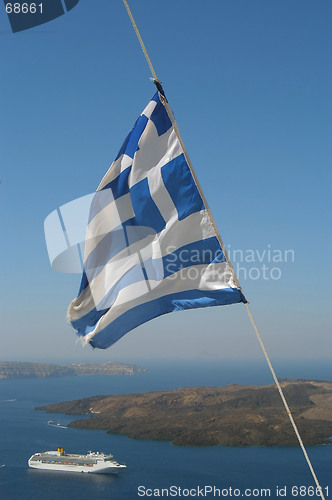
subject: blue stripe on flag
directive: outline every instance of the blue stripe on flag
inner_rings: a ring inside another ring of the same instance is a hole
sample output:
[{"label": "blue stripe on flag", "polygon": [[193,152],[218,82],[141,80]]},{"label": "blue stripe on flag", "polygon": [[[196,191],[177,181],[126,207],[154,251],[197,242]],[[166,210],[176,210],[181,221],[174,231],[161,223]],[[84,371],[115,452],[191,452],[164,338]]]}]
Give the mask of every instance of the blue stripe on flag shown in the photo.
[{"label": "blue stripe on flag", "polygon": [[109,309],[109,308],[102,310],[98,310],[95,308],[88,313],[82,317],[76,320],[71,321],[72,326],[76,329],[80,335],[83,335],[79,332],[84,332],[83,336],[84,335],[91,331],[95,326],[98,321]]},{"label": "blue stripe on flag", "polygon": [[[121,288],[138,281],[142,281],[143,274],[147,279],[153,279],[160,280],[166,278],[182,269],[192,266],[201,265],[226,261],[216,237],[212,237],[207,239],[188,244],[168,254],[162,258],[162,277],[159,273],[159,260],[150,258],[144,261],[142,271],[142,273],[131,273],[126,280],[121,281]],[[90,281],[97,276],[99,272],[103,270],[105,264],[120,251],[127,247],[126,236],[119,234],[113,242],[110,233],[101,241],[94,251],[90,254],[84,267],[87,269]],[[84,271],[79,294],[88,284],[88,278]],[[130,243],[136,243],[132,233],[130,235]],[[103,304],[97,304],[95,310],[103,308]],[[84,325],[83,317],[80,326]],[[120,226],[117,231],[122,231]],[[137,240],[141,239],[141,232],[138,239]],[[118,292],[120,288],[116,285]]]},{"label": "blue stripe on flag", "polygon": [[130,188],[130,195],[137,225],[154,228],[153,229],[158,233],[165,227],[166,223],[151,196],[147,177]]},{"label": "blue stripe on flag", "polygon": [[178,219],[183,220],[188,216],[205,208],[203,201],[194,182],[189,168],[183,153],[161,168],[161,172],[162,178],[167,189],[178,212]]},{"label": "blue stripe on flag", "polygon": [[[135,218],[132,218],[108,233],[102,239],[91,252],[84,263],[84,271],[79,294],[88,284],[88,280],[91,282],[105,267],[109,261],[126,248],[142,240],[144,246],[144,238],[155,234],[155,232],[149,228],[138,225]],[[137,274],[131,283],[125,281],[121,288],[137,281]],[[162,275],[157,278],[162,280]],[[130,251],[130,255],[132,255],[132,251]],[[98,309],[101,307],[98,304]]]},{"label": "blue stripe on flag", "polygon": [[[142,304],[131,309],[116,319],[97,334],[89,343],[94,347],[104,349],[113,344],[129,331],[146,322],[154,318],[164,314],[181,310],[237,303],[245,301],[243,294],[239,289],[228,288],[230,289],[224,289],[212,291],[207,291],[191,290],[167,295],[155,300]],[[84,336],[87,332],[78,333]]]},{"label": "blue stripe on flag", "polygon": [[[84,264],[84,268],[78,296],[86,288],[91,280],[99,274],[110,259],[127,247],[128,245],[123,227],[130,221],[126,221],[122,226],[119,226],[112,231],[106,234],[102,240],[98,242],[95,248],[91,251]],[[88,272],[89,280],[87,276],[86,271]]]},{"label": "blue stripe on flag", "polygon": [[204,240],[197,241],[184,246],[163,257],[164,278],[180,270],[191,266],[200,265],[207,265],[211,263],[225,262],[226,260],[223,254],[219,243],[216,237],[212,237]]},{"label": "blue stripe on flag", "polygon": [[128,178],[132,167],[130,166],[123,171],[114,179],[103,187],[102,190],[109,189],[111,190],[113,195],[114,199],[116,199],[128,193],[129,191],[129,187]]},{"label": "blue stripe on flag", "polygon": [[94,273],[94,277],[102,270],[112,257],[116,255],[129,245],[127,244],[125,232],[123,226],[120,226],[106,234],[103,238],[90,253],[84,264],[85,271],[87,272],[91,282],[92,276],[91,271],[94,269],[99,269],[99,272]]},{"label": "blue stripe on flag", "polygon": [[159,136],[160,136],[169,130],[172,126],[171,120],[170,119],[163,104],[162,104],[159,99],[155,108],[153,112],[152,113],[150,118],[155,125]]},{"label": "blue stripe on flag", "polygon": [[125,154],[130,157],[133,158],[137,150],[139,149],[138,144],[140,138],[149,120],[145,115],[141,115],[136,122],[133,128],[126,138],[116,158],[116,161],[121,155]]},{"label": "blue stripe on flag", "polygon": [[83,290],[87,287],[89,282],[88,281],[87,276],[84,270],[83,271],[80,286],[79,290],[78,295],[79,296]]}]

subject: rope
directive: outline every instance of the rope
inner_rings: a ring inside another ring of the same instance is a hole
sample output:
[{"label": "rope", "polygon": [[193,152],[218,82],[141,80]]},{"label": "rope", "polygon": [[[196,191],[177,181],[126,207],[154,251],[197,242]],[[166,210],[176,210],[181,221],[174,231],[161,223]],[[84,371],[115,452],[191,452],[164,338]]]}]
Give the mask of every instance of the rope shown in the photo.
[{"label": "rope", "polygon": [[[244,303],[246,308],[251,322],[264,355],[285,408],[299,442],[301,448],[322,499],[325,500],[325,498],[321,487],[319,483],[297,427],[292,415],[285,397],[270,360],[254,320],[249,307],[248,303]],[[201,196],[211,220],[211,222],[226,259],[230,267],[235,283],[240,290],[241,288],[239,282],[220,235],[215,222],[211,211],[208,205],[202,189],[200,185],[185,147],[177,125],[172,111],[165,98],[163,102],[166,108],[186,159],[195,183]],[[125,6],[148,64],[159,92],[161,88],[160,83],[152,64],[128,4],[126,0],[122,0]]]},{"label": "rope", "polygon": [[[285,408],[298,440],[310,470],[322,499],[325,500],[322,489],[319,483],[307,453],[295,422],[283,392],[270,360],[254,320],[247,302],[246,301],[245,305],[251,322],[269,367],[275,383],[280,395]],[[175,132],[177,136],[191,172],[195,183],[201,196],[207,211],[211,219],[212,225],[215,231],[217,237],[220,243],[226,259],[232,272],[235,282],[239,289],[241,289],[240,285],[231,262],[229,258],[218,230],[210,209],[207,203],[205,196],[197,178],[184,144],[172,111],[168,103],[168,102],[163,101],[164,105],[171,120]]]},{"label": "rope", "polygon": [[145,46],[135,21],[128,4],[127,0],[123,0],[124,6],[125,4],[126,9],[131,21],[142,49],[145,57],[155,81],[159,82],[155,71],[153,67],[152,63],[148,54]]},{"label": "rope", "polygon": [[317,487],[320,493],[322,500],[325,500],[324,494],[317,478],[310,460],[305,448],[297,427],[292,415],[280,384],[273,368],[271,362],[264,345],[260,335],[249,307],[248,303],[244,303],[246,308],[252,325],[255,332],[260,345],[269,367],[274,380],[280,395],[289,418],[299,442],[300,446],[302,450],[308,465]]}]

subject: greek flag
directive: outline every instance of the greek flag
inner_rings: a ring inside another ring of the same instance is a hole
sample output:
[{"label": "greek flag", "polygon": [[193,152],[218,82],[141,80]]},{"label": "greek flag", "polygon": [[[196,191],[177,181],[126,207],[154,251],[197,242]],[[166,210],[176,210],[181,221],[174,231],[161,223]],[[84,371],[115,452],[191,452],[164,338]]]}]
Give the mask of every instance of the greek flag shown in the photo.
[{"label": "greek flag", "polygon": [[83,273],[79,294],[69,305],[68,319],[84,341],[98,348],[107,348],[131,330],[153,318],[170,312],[193,308],[230,304],[247,301],[235,283],[232,272],[220,245],[210,217],[199,192],[173,124],[173,115],[163,94],[158,91],[143,111],[126,139],[115,160],[105,175],[92,199],[84,246]]}]

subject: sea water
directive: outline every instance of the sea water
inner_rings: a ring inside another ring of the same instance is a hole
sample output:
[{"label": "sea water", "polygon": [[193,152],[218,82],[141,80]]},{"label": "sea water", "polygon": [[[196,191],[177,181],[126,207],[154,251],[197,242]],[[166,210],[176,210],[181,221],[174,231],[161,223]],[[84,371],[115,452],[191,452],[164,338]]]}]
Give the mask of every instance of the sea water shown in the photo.
[{"label": "sea water", "polygon": [[[186,386],[217,386],[231,383],[248,384],[265,384],[272,383],[271,377],[263,362],[225,361],[143,361],[139,363],[147,368],[147,372],[132,376],[107,376],[9,380],[0,380],[0,500],[39,500],[100,499],[127,500],[142,498],[249,498],[320,498],[315,489],[311,474],[299,447],[259,447],[237,448],[216,446],[212,447],[184,447],[174,446],[167,442],[160,442],[137,440],[100,431],[59,428],[48,425],[49,420],[60,421],[63,426],[76,418],[72,416],[53,414],[35,410],[35,406],[96,395],[140,392],[171,389]],[[90,450],[112,453],[118,461],[127,464],[127,470],[117,476],[35,470],[27,468],[27,460],[34,452],[53,449],[63,447],[67,452],[84,453]],[[332,380],[332,369],[329,362],[288,362],[277,364],[276,368],[280,377],[299,377]],[[332,497],[332,445],[308,447],[309,455],[327,499]]]}]

